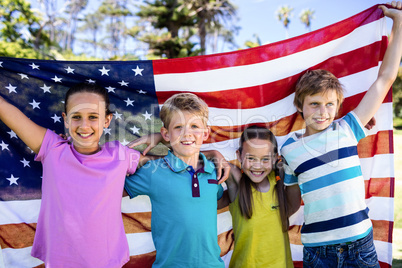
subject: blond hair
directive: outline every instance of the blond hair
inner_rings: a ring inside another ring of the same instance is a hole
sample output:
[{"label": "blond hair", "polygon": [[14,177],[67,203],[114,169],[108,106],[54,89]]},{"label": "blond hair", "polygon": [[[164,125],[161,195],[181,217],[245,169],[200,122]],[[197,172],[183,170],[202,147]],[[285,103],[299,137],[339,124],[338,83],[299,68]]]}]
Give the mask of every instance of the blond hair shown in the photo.
[{"label": "blond hair", "polygon": [[173,95],[168,99],[166,100],[161,109],[160,114],[161,121],[162,121],[165,128],[168,128],[172,118],[174,112],[185,111],[200,117],[205,125],[207,125],[208,118],[209,114],[207,104],[200,98],[196,95],[191,93],[180,93]]},{"label": "blond hair", "polygon": [[330,90],[334,90],[336,91],[338,103],[337,104],[337,110],[339,110],[344,98],[343,93],[344,89],[337,77],[330,72],[326,70],[319,69],[317,70],[308,70],[305,74],[301,76],[296,85],[295,92],[294,103],[295,107],[301,110],[303,109],[304,99],[308,96],[320,93],[324,93]]}]

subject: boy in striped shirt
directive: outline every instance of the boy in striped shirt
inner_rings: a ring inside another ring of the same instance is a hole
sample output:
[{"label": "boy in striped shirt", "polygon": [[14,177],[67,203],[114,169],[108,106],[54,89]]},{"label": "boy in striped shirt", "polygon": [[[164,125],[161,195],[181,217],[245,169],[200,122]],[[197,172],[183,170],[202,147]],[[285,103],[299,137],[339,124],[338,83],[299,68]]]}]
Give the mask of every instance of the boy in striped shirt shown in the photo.
[{"label": "boy in striped shirt", "polygon": [[364,180],[357,151],[357,143],[366,136],[363,126],[367,124],[379,108],[392,84],[396,78],[402,53],[402,2],[392,2],[392,8],[380,6],[386,16],[393,20],[393,26],[389,45],[386,52],[376,80],[367,92],[357,107],[341,119],[334,121],[343,99],[343,89],[338,79],[328,71],[322,70],[307,71],[300,79],[296,86],[294,104],[305,121],[306,129],[303,135],[295,133],[284,143],[281,153],[287,163],[285,180],[289,200],[301,201],[297,197],[302,197],[304,204],[304,224],[301,231],[301,239],[304,246],[303,255],[303,267],[379,267],[377,256],[373,242],[372,225],[368,215],[368,210],[365,200]]}]

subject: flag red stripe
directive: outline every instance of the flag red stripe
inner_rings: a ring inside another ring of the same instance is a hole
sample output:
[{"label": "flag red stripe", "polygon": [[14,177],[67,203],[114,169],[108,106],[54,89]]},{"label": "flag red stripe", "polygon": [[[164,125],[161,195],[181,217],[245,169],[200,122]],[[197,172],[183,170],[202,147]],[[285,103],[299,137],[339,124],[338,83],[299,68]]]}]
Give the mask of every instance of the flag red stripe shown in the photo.
[{"label": "flag red stripe", "polygon": [[370,178],[370,180],[365,180],[365,188],[366,194],[365,198],[367,199],[371,197],[389,197],[393,198],[394,196],[393,190],[393,186],[395,178],[391,177],[388,177],[384,178]]},{"label": "flag red stripe", "polygon": [[[212,92],[197,92],[196,94],[207,102],[209,107],[232,109],[246,109],[255,108],[271,104],[280,100],[292,94],[297,81],[301,74],[300,73],[274,82],[256,86]],[[339,78],[366,70],[378,66],[378,61],[383,58],[382,47],[386,47],[387,41],[386,36],[382,41],[376,42],[372,44],[331,58],[315,66],[313,66],[309,69],[325,69],[330,71]],[[184,91],[156,91],[159,104],[163,104],[171,95]]]},{"label": "flag red stripe", "polygon": [[[318,46],[348,34],[358,27],[377,20],[383,16],[382,11],[377,8],[377,5],[359,13],[354,16],[316,31],[289,39],[274,43],[269,46],[262,46],[251,49],[218,54],[219,55],[210,55],[187,58],[174,59],[154,60],[153,63],[154,74],[179,73],[202,71],[224,68],[226,67],[253,64],[268,61]],[[299,42],[303,38],[308,38],[309,42]]]}]

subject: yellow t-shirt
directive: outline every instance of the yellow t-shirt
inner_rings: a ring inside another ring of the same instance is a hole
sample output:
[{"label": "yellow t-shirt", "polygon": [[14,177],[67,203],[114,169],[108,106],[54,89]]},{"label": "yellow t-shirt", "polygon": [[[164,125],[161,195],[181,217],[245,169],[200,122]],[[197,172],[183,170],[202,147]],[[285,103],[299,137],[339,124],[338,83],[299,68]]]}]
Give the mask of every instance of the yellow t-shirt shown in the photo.
[{"label": "yellow t-shirt", "polygon": [[258,191],[252,188],[253,200],[254,200],[253,213],[251,219],[247,219],[241,215],[237,196],[235,201],[230,204],[229,207],[232,218],[234,237],[234,248],[229,267],[232,268],[255,268],[259,267],[263,268],[272,267],[293,267],[289,242],[288,233],[283,233],[277,198],[277,195],[273,193],[276,182],[273,172],[269,176],[270,188],[268,192],[264,193]]}]

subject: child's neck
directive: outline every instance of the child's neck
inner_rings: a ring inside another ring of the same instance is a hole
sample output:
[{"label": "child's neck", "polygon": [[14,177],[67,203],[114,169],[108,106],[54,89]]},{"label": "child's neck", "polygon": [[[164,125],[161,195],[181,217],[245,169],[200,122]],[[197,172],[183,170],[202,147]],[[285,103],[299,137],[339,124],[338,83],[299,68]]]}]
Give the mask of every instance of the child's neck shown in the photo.
[{"label": "child's neck", "polygon": [[189,166],[192,166],[194,170],[197,170],[203,166],[202,161],[200,161],[200,157],[199,153],[193,155],[189,157],[184,157],[180,155],[178,155],[174,152],[173,152],[175,156],[182,160],[185,163]]}]

